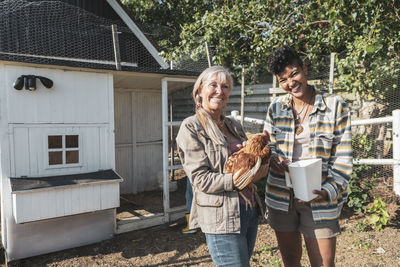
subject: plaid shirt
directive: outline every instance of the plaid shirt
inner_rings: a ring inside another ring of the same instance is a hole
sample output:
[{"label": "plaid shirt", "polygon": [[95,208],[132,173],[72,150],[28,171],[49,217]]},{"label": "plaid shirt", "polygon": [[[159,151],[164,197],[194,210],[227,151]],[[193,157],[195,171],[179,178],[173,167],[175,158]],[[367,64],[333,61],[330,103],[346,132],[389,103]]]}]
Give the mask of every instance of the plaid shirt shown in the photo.
[{"label": "plaid shirt", "polygon": [[[324,92],[316,91],[315,101],[313,109],[309,115],[310,136],[309,153],[309,158],[322,158],[322,189],[328,193],[329,201],[315,202],[311,202],[313,218],[315,222],[322,222],[332,220],[336,220],[340,215],[341,209],[347,198],[347,185],[352,172],[352,155],[351,138],[350,111],[344,100],[340,97]],[[264,129],[270,132],[272,153],[281,155],[292,161],[295,130],[295,125],[292,108],[292,96],[288,94],[280,97],[269,106]],[[271,168],[268,176],[266,188],[266,204],[271,208],[287,212],[289,208],[290,193],[290,189],[286,186],[284,174],[277,173]]]}]

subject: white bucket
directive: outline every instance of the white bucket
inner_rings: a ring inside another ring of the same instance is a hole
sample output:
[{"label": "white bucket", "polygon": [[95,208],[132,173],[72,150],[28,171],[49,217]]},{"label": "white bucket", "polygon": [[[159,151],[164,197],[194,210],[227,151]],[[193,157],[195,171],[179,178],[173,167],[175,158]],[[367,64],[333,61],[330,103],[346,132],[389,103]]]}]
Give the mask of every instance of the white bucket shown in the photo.
[{"label": "white bucket", "polygon": [[321,190],[322,159],[318,158],[319,159],[314,159],[302,160],[292,163],[288,165],[289,173],[286,172],[285,175],[286,185],[293,188],[294,193],[295,197],[301,200],[305,201],[309,201],[313,199],[319,195],[317,195],[312,193],[313,190]]}]

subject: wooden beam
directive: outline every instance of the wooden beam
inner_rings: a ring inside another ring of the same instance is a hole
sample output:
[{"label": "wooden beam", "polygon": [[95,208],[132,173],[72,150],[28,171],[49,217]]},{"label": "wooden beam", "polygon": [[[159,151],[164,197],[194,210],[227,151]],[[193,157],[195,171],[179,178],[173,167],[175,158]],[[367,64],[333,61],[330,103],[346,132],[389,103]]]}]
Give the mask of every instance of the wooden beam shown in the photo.
[{"label": "wooden beam", "polygon": [[114,51],[115,65],[117,70],[121,70],[121,62],[119,44],[119,40],[118,36],[117,25],[113,24],[111,26],[112,30],[113,44]]},{"label": "wooden beam", "polygon": [[136,36],[143,45],[149,52],[159,64],[161,68],[166,69],[169,67],[167,63],[160,57],[157,50],[154,46],[147,38],[139,28],[134,22],[132,19],[125,11],[116,0],[107,0],[108,3],[120,17]]}]

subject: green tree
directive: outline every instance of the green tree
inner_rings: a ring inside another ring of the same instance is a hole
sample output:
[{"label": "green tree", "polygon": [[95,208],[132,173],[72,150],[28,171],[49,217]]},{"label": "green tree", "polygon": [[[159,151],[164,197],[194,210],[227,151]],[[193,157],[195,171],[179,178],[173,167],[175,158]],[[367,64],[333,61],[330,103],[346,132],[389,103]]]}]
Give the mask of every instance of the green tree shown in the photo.
[{"label": "green tree", "polygon": [[339,78],[344,88],[351,92],[358,92],[362,97],[385,100],[385,96],[398,88],[396,83],[382,85],[382,81],[390,77],[398,77],[400,70],[400,2],[396,0],[283,0],[279,1],[273,0],[200,1],[196,0],[175,1],[139,0],[125,0],[127,5],[143,23],[152,23],[169,26],[175,32],[157,41],[164,52],[167,60],[176,60],[188,54],[194,54],[203,49],[206,41],[213,49],[213,62],[233,69],[239,66],[249,66],[256,69],[265,69],[267,59],[271,51],[281,45],[293,46],[311,63],[317,63],[322,55],[328,55],[332,52],[346,53],[347,57],[339,61]]},{"label": "green tree", "polygon": [[157,0],[122,0],[123,4],[131,11],[136,21],[140,23],[144,30],[158,45],[164,57],[168,60],[170,60],[174,51],[179,50],[180,43],[182,40],[180,36],[183,26],[187,24],[196,23],[195,15],[199,13],[203,14],[207,11],[213,9],[214,5],[214,1],[200,0],[185,0],[179,1]]}]

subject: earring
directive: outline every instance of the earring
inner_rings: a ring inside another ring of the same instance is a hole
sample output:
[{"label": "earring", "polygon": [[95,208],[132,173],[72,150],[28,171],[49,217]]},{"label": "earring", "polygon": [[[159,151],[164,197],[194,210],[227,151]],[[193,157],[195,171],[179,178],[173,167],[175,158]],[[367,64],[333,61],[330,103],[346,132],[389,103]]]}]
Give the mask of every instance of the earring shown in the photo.
[{"label": "earring", "polygon": [[198,109],[202,107],[201,100],[201,98],[197,93],[196,98],[196,109]]}]

